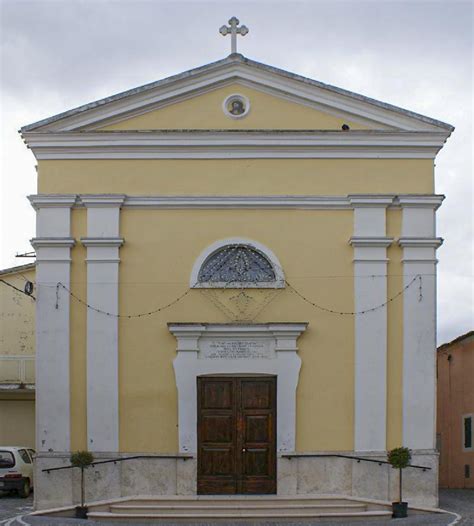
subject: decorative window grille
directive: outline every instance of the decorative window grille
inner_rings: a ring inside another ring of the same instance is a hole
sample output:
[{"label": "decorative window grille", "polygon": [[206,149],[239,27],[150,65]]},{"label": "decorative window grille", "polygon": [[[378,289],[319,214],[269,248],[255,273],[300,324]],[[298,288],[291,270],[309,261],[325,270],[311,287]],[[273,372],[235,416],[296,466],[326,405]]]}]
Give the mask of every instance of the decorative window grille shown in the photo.
[{"label": "decorative window grille", "polygon": [[260,284],[266,284],[267,286],[277,281],[276,274],[272,264],[265,255],[248,245],[227,245],[214,252],[205,260],[200,269],[198,276],[198,283],[203,284],[208,283],[215,286],[221,283],[223,287],[230,286],[254,287]]}]

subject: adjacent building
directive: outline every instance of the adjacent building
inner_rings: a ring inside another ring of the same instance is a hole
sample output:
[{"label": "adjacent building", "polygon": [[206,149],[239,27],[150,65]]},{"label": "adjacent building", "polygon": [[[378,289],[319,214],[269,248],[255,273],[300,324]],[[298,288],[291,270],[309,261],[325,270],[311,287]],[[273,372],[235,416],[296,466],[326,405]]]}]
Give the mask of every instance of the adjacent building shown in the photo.
[{"label": "adjacent building", "polygon": [[474,488],[474,331],[471,331],[439,347],[437,355],[437,375],[438,379],[437,402],[437,442],[440,455],[440,468],[439,483],[441,488]]},{"label": "adjacent building", "polygon": [[26,282],[35,282],[35,264],[28,264],[11,268],[0,270],[0,430],[0,445],[20,445],[35,448],[35,303],[33,297],[29,297],[23,293]]}]

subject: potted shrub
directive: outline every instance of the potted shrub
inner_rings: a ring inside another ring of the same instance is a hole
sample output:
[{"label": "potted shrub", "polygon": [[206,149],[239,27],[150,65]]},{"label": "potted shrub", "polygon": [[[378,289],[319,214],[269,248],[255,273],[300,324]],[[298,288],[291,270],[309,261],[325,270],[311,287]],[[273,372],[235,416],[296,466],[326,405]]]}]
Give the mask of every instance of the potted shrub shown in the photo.
[{"label": "potted shrub", "polygon": [[392,518],[406,518],[407,516],[408,504],[402,500],[402,470],[410,464],[411,458],[411,453],[409,449],[405,447],[399,447],[388,452],[388,461],[392,466],[394,468],[399,469],[399,502],[392,502]]},{"label": "potted shrub", "polygon": [[81,469],[81,505],[75,507],[75,514],[76,518],[80,518],[87,519],[88,508],[85,505],[85,495],[84,474],[84,470],[90,465],[94,462],[94,458],[91,452],[85,451],[78,451],[71,454],[70,461],[72,466],[77,467]]}]

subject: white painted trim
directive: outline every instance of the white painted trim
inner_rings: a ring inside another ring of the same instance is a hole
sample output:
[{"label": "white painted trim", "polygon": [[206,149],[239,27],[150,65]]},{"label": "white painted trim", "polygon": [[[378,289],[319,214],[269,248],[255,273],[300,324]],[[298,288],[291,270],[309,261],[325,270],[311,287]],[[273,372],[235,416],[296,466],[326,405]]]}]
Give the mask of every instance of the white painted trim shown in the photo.
[{"label": "white painted trim", "polygon": [[354,236],[350,238],[349,243],[354,247],[379,247],[386,248],[390,246],[393,242],[394,238],[382,237],[358,237]]},{"label": "white painted trim", "polygon": [[72,248],[75,244],[75,238],[65,238],[43,237],[35,237],[30,240],[31,245],[37,250],[39,248]]},{"label": "white painted trim", "polygon": [[[226,116],[236,120],[244,118],[247,116],[250,110],[250,103],[249,98],[241,94],[235,93],[226,97],[222,103],[222,107],[223,111]],[[243,113],[239,115],[235,115],[229,112],[227,107],[230,102],[235,100],[241,100],[244,104],[245,109]]]},{"label": "white painted trim", "polygon": [[127,196],[124,203],[124,208],[145,208],[174,209],[288,209],[296,208],[301,209],[350,209],[351,207],[348,199],[343,196],[289,196],[285,195],[277,196],[185,196]]},{"label": "white painted trim", "polygon": [[434,158],[445,141],[445,135],[439,132],[421,132],[363,131],[355,130],[350,132],[330,131],[283,131],[279,132],[271,131],[250,130],[230,132],[225,130],[209,131],[197,131],[83,132],[53,133],[25,132],[25,140],[38,160],[49,159],[102,159],[205,158],[396,158]]},{"label": "white painted trim", "polygon": [[65,195],[39,195],[29,200],[36,211],[36,237],[30,241],[37,254],[35,269],[36,289],[36,309],[35,320],[36,330],[35,345],[36,419],[36,448],[37,452],[50,451],[70,451],[70,296],[67,290],[56,285],[61,282],[68,290],[70,286],[70,253],[75,241],[71,236],[70,222],[71,208],[75,202],[75,196]]},{"label": "white painted trim", "polygon": [[[354,371],[354,450],[359,451],[386,451],[387,397],[387,309],[385,307],[354,317],[355,360]],[[354,209],[354,234],[348,242],[354,247],[354,311],[360,312],[385,303],[387,299],[387,247],[392,244],[393,238],[386,237],[386,208],[394,202],[394,196],[349,195],[349,199]]]},{"label": "white painted trim", "polygon": [[97,207],[97,208],[114,207],[120,207],[123,203],[126,195],[120,194],[89,194],[81,194],[80,199],[81,203],[88,208]]},{"label": "white painted trim", "polygon": [[336,111],[353,115],[352,119],[359,117],[397,128],[417,130],[442,130],[447,137],[453,129],[450,125],[344,90],[309,79],[253,61],[239,55],[235,55],[223,60],[147,85],[89,104],[28,126],[22,129],[24,134],[29,129],[55,130],[66,131],[103,123],[109,119],[121,116],[125,119],[132,112],[146,110],[156,104],[165,102],[169,104],[181,96],[198,96],[201,91],[219,87],[228,82],[251,83],[261,89],[269,89],[284,96],[296,97],[304,103],[316,103]]},{"label": "white painted trim", "polygon": [[[285,279],[282,267],[276,255],[266,246],[256,241],[246,238],[235,237],[218,240],[204,249],[195,261],[190,276],[190,288],[239,288],[243,287],[248,288],[285,288]],[[230,286],[228,284],[215,282],[205,283],[198,282],[198,278],[200,270],[207,258],[217,251],[229,245],[243,245],[248,246],[264,256],[272,265],[276,278],[276,282],[241,283],[237,283]]]},{"label": "white painted trim", "polygon": [[[402,218],[402,235],[398,242],[403,250],[403,285],[407,288],[403,295],[403,394],[402,403],[403,445],[412,449],[430,449],[435,447],[436,388],[436,250],[442,243],[442,239],[436,237],[435,212],[442,200],[434,198],[418,202],[414,198],[400,198],[403,213]],[[421,276],[419,286],[408,287],[417,274]]]},{"label": "white painted trim", "polygon": [[66,194],[63,195],[59,194],[37,194],[35,195],[30,195],[26,198],[28,198],[32,206],[36,210],[43,208],[55,208],[57,207],[62,208],[66,208],[71,207],[75,204],[76,200],[76,195]]},{"label": "white painted trim", "polygon": [[81,238],[81,243],[86,247],[111,247],[120,248],[124,243],[124,238]]},{"label": "white painted trim", "polygon": [[393,204],[396,195],[388,195],[366,194],[350,194],[346,197],[348,197],[350,203],[353,208],[365,208],[370,207],[385,208]]},{"label": "white painted trim", "polygon": [[[297,354],[296,339],[307,329],[307,323],[225,324],[169,323],[168,328],[177,339],[177,355],[174,364],[178,393],[179,453],[197,453],[197,394],[196,385],[198,376],[212,374],[269,374],[277,376],[277,452],[294,451],[296,442],[296,391],[301,361]],[[206,358],[203,352],[204,347],[214,340],[254,340],[266,342],[271,358],[238,358],[218,359]]]},{"label": "white painted trim", "polygon": [[440,247],[443,243],[443,238],[422,238],[412,237],[414,238],[406,237],[401,237],[398,241],[399,245],[403,248],[432,248],[436,249]]},{"label": "white painted trim", "polygon": [[430,208],[436,210],[440,207],[445,198],[444,195],[421,196],[413,195],[400,195],[397,199],[399,204],[404,208],[408,207],[425,208]]},{"label": "white painted trim", "polygon": [[[212,196],[200,195],[148,195],[144,196],[136,195],[83,195],[64,195],[74,207],[85,206],[89,209],[97,204],[97,208],[105,208],[108,204],[112,207],[117,206],[124,208],[187,209],[223,209],[227,208],[240,209],[310,209],[319,210],[336,209],[375,208],[386,207],[400,209],[402,200],[408,199],[412,202],[416,201],[418,208],[433,208],[433,202],[440,203],[445,197],[441,195],[404,195],[380,196],[379,194],[338,196],[316,195],[219,195]],[[41,203],[55,197],[47,194],[29,195],[30,200],[38,209],[45,207]]]},{"label": "white painted trim", "polygon": [[[92,309],[87,309],[87,444],[89,450],[103,452],[119,452],[119,410],[118,343],[118,321],[116,317],[105,315]],[[103,311],[117,314],[119,309],[119,249],[125,241],[119,236],[120,208],[124,200],[124,195],[81,195],[81,202],[87,209],[87,237],[81,238],[81,242],[87,249],[87,299],[88,303]]]}]

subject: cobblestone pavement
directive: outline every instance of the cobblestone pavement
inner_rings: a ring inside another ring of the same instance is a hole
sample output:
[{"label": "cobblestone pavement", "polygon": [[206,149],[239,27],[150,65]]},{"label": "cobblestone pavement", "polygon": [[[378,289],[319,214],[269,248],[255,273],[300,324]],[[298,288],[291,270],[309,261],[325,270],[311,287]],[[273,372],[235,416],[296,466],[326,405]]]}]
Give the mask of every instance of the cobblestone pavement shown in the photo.
[{"label": "cobblestone pavement", "polygon": [[474,526],[474,489],[466,489],[460,490],[447,489],[443,490],[440,490],[439,497],[440,495],[440,502],[439,504],[440,508],[460,514],[463,518],[456,526],[460,525],[465,526]]},{"label": "cobblestone pavement", "polygon": [[[162,526],[210,526],[220,525],[225,526],[309,526],[313,525],[332,526],[361,526],[365,524],[372,526],[449,526],[454,520],[455,516],[444,514],[420,514],[411,516],[404,520],[382,519],[376,519],[368,521],[362,520],[328,519],[293,521],[238,521],[214,522],[210,521],[204,522],[200,521],[192,522],[174,522],[158,523]],[[32,497],[26,499],[5,495],[0,495],[0,526],[91,526],[107,524],[109,526],[124,526],[125,522],[103,523],[73,519],[28,516],[33,504]],[[440,508],[458,513],[464,517],[455,526],[474,526],[474,490],[440,490]],[[150,526],[149,522],[140,524]],[[133,526],[141,526],[138,522]]]},{"label": "cobblestone pavement", "polygon": [[33,507],[33,497],[31,496],[25,499],[10,495],[10,493],[0,492],[0,524],[7,519],[20,515],[28,514],[32,511]]}]

